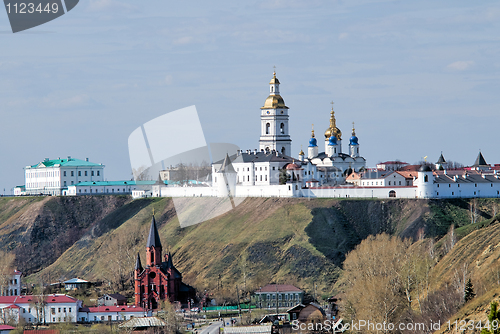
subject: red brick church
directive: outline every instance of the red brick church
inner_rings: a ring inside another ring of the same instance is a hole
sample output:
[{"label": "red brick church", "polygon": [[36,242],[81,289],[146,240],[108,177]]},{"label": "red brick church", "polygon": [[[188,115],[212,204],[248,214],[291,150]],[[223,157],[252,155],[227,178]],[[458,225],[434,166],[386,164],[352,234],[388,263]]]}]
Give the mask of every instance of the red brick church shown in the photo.
[{"label": "red brick church", "polygon": [[162,247],[157,228],[155,219],[153,215],[146,247],[146,267],[142,268],[139,252],[137,256],[134,275],[135,281],[135,305],[149,309],[157,309],[160,301],[167,299],[171,302],[178,301],[182,303],[187,302],[188,298],[193,298],[195,295],[195,289],[182,282],[182,274],[174,267],[170,252],[164,256],[164,261],[162,261]]}]

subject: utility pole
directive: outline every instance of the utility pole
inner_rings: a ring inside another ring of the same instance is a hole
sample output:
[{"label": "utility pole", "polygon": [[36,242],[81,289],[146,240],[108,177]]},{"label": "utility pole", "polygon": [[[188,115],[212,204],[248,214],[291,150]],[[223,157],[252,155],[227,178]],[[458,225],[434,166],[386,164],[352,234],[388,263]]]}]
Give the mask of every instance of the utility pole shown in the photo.
[{"label": "utility pole", "polygon": [[238,285],[236,285],[237,295],[238,310],[240,319],[240,324],[241,322],[241,310],[240,299]]},{"label": "utility pole", "polygon": [[276,316],[277,318],[279,313],[278,302],[278,285],[277,283],[275,284],[276,290]]}]

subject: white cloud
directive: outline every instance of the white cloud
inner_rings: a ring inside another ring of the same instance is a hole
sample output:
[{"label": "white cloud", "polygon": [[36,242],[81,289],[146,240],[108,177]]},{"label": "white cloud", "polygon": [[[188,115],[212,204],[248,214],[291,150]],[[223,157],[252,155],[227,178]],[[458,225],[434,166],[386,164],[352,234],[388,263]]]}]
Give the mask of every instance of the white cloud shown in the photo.
[{"label": "white cloud", "polygon": [[168,85],[172,85],[173,83],[173,76],[171,75],[166,75],[165,79],[165,83]]},{"label": "white cloud", "polygon": [[193,41],[193,37],[191,36],[186,36],[178,38],[173,41],[174,44],[180,44],[178,45],[188,44],[192,42]]},{"label": "white cloud", "polygon": [[456,61],[446,66],[446,69],[453,71],[463,71],[471,67],[476,63],[473,61]]},{"label": "white cloud", "polygon": [[55,93],[45,97],[41,101],[41,106],[48,108],[72,108],[86,106],[88,106],[95,103],[89,96],[85,94],[77,94],[72,96],[66,97],[61,93]]},{"label": "white cloud", "polygon": [[338,37],[339,40],[343,40],[348,39],[349,35],[349,33],[343,32],[345,33],[340,33]]},{"label": "white cloud", "polygon": [[87,10],[92,11],[107,11],[116,10],[133,9],[133,6],[114,0],[91,0],[88,4]]}]

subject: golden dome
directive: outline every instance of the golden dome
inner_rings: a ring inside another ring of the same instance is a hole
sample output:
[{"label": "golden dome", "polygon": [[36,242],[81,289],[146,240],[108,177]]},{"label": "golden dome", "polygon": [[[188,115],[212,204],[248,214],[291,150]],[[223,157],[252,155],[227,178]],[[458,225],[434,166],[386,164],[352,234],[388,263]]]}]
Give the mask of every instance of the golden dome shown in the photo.
[{"label": "golden dome", "polygon": [[336,140],[341,140],[341,138],[342,132],[336,126],[336,121],[334,113],[333,108],[332,108],[329,128],[325,131],[325,139],[329,140],[328,139],[332,136],[334,136],[338,139]]},{"label": "golden dome", "polygon": [[270,82],[270,84],[280,84],[279,80],[276,77],[276,72],[273,72],[273,77]]},{"label": "golden dome", "polygon": [[270,95],[266,100],[264,106],[260,108],[263,109],[269,109],[280,108],[284,108],[288,109],[288,106],[287,108],[283,99],[280,95]]},{"label": "golden dome", "polygon": [[300,150],[299,155],[305,155],[305,154],[301,148],[301,152]]}]

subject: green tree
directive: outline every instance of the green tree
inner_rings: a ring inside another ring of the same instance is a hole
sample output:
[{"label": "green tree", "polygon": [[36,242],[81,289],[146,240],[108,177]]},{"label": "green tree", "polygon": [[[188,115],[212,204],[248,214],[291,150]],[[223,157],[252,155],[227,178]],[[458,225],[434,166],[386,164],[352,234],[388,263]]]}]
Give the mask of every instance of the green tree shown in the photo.
[{"label": "green tree", "polygon": [[282,185],[286,184],[286,182],[290,180],[290,176],[287,173],[285,168],[281,168],[283,169],[280,169],[279,180],[279,184]]},{"label": "green tree", "polygon": [[498,304],[496,302],[492,302],[490,308],[490,312],[488,318],[488,319],[490,326],[490,330],[486,329],[481,330],[481,334],[499,334],[500,332],[500,328],[499,330],[500,325],[499,320],[499,313],[497,309],[498,308]]},{"label": "green tree", "polygon": [[474,292],[473,285],[470,278],[469,278],[465,286],[464,297],[464,299],[465,303],[466,303],[475,297],[476,295]]}]

